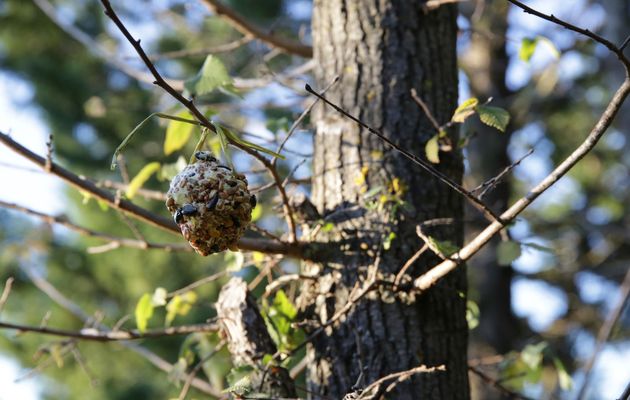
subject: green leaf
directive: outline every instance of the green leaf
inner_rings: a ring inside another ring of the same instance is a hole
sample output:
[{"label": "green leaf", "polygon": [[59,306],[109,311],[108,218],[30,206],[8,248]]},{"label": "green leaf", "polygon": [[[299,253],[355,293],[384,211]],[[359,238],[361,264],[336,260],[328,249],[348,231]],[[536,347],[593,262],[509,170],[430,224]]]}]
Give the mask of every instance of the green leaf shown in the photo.
[{"label": "green leaf", "polygon": [[558,59],[560,56],[560,52],[551,40],[543,36],[538,36],[534,38],[523,38],[521,42],[521,46],[519,50],[519,58],[525,62],[529,62],[531,58],[535,52],[539,43],[545,46],[551,53],[554,58]]},{"label": "green leaf", "polygon": [[276,310],[283,316],[287,317],[291,321],[293,321],[297,315],[297,311],[295,307],[286,295],[283,290],[278,290],[274,298],[273,307]]},{"label": "green leaf", "polygon": [[535,370],[541,367],[543,358],[543,352],[548,346],[547,342],[543,341],[536,344],[531,344],[526,346],[521,353],[520,358],[530,369]]},{"label": "green leaf", "polygon": [[396,237],[396,235],[394,232],[390,232],[389,235],[386,236],[383,242],[383,247],[386,251],[390,249],[393,241]]},{"label": "green leaf", "polygon": [[439,253],[445,257],[448,257],[455,253],[459,250],[459,247],[454,244],[449,240],[441,241],[429,236],[428,239],[429,243],[427,243],[430,248],[435,252]]},{"label": "green leaf", "polygon": [[[174,119],[170,121],[166,131],[166,134],[163,146],[164,155],[169,155],[185,146],[189,140],[191,135],[192,135],[193,129],[196,124],[193,124]],[[188,110],[178,113],[176,118],[181,118],[185,120],[194,120],[192,115]]]},{"label": "green leaf", "polygon": [[427,159],[432,163],[437,164],[440,162],[439,157],[439,145],[438,141],[439,139],[438,135],[435,135],[426,143],[425,148],[425,154]]},{"label": "green leaf", "polygon": [[499,243],[496,251],[497,263],[503,266],[508,266],[521,255],[521,247],[518,242],[510,241],[503,241]]},{"label": "green leaf", "polygon": [[194,125],[199,125],[198,121],[186,119],[158,112],[156,112],[151,114],[141,122],[130,132],[116,149],[112,158],[111,169],[114,170],[117,164],[117,157],[141,128],[151,119],[156,116],[165,119],[174,120],[182,122],[187,122]]},{"label": "green leaf", "polygon": [[529,62],[535,51],[538,42],[538,38],[523,38],[521,41],[521,45],[519,51],[519,58],[525,62]]},{"label": "green leaf", "polygon": [[177,315],[186,315],[191,310],[192,306],[196,301],[197,297],[196,293],[192,291],[189,291],[181,295],[175,295],[166,305],[166,310],[167,312],[165,320],[165,324],[167,327],[171,325],[172,322]]},{"label": "green leaf", "polygon": [[229,75],[225,66],[220,59],[212,55],[208,55],[205,60],[200,70],[195,77],[192,78],[185,81],[184,86],[189,93],[194,96],[200,96],[211,92],[216,89],[225,88],[229,91],[233,90],[232,84],[233,80]]},{"label": "green leaf", "polygon": [[229,142],[237,144],[243,147],[247,147],[267,154],[280,159],[285,159],[285,157],[279,154],[256,144],[247,141],[242,139],[235,134],[230,130],[215,123],[214,125],[217,129],[217,133],[221,132],[222,135],[225,135],[229,141]]},{"label": "green leaf", "polygon": [[151,162],[143,167],[137,175],[132,179],[127,188],[126,192],[126,196],[130,199],[134,197],[137,192],[151,176],[161,168],[161,164],[158,162]]},{"label": "green leaf", "polygon": [[136,324],[138,329],[141,333],[145,331],[147,327],[148,321],[152,316],[154,310],[154,306],[152,302],[152,295],[146,292],[140,299],[137,304],[135,310],[135,314]]},{"label": "green leaf", "polygon": [[492,127],[504,132],[510,120],[510,116],[508,112],[502,108],[489,106],[479,106],[475,108],[479,115],[480,120],[485,124]]},{"label": "green leaf", "polygon": [[468,325],[469,330],[475,329],[479,324],[480,309],[476,302],[468,299],[467,304],[466,317]]},{"label": "green leaf", "polygon": [[473,97],[473,98],[468,99],[461,104],[455,111],[451,119],[451,122],[462,123],[469,117],[475,113],[475,108],[479,104],[478,99]]},{"label": "green leaf", "polygon": [[572,390],[573,382],[571,376],[567,372],[561,360],[554,356],[553,361],[556,370],[558,375],[559,385],[562,390]]}]

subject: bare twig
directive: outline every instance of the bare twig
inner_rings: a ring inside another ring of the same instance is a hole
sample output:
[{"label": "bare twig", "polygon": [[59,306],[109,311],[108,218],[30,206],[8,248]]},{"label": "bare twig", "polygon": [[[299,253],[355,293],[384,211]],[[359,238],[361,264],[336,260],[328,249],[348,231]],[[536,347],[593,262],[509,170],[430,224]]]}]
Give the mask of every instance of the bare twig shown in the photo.
[{"label": "bare twig", "polygon": [[277,48],[288,53],[298,55],[307,58],[312,58],[313,54],[312,47],[289,39],[276,36],[268,33],[247,22],[244,18],[228,7],[215,0],[203,0],[204,4],[217,15],[223,17],[236,29],[245,35],[250,35],[274,48]]},{"label": "bare twig", "polygon": [[201,286],[215,281],[227,275],[229,273],[225,270],[208,276],[194,282],[184,287],[169,293],[168,292],[167,298],[171,298],[177,295],[180,295],[195,289]]},{"label": "bare twig", "polygon": [[231,42],[215,46],[197,49],[185,49],[167,52],[151,55],[149,57],[153,62],[165,59],[172,59],[188,57],[226,52],[234,50],[252,41],[254,37],[250,35],[245,35]]},{"label": "bare twig", "polygon": [[568,157],[526,195],[513,204],[510,208],[501,215],[501,222],[495,221],[489,225],[470,242],[456,253],[452,255],[450,259],[444,261],[422,275],[414,281],[414,286],[421,292],[428,289],[462,263],[470,258],[489,242],[492,237],[503,229],[506,223],[511,222],[537,198],[569,171],[580,160],[591,151],[611,124],[624,101],[630,92],[630,77],[626,79],[616,92],[595,126],[581,145],[576,148]]},{"label": "bare twig", "polygon": [[379,391],[381,385],[388,381],[395,380],[395,382],[387,388],[387,392],[391,391],[395,385],[409,378],[414,375],[421,373],[431,373],[441,371],[446,371],[446,367],[444,365],[440,365],[432,367],[428,367],[425,365],[421,365],[411,369],[389,374],[373,382],[365,388],[357,398],[358,399],[372,399],[375,393]]},{"label": "bare twig", "polygon": [[492,190],[500,183],[502,179],[524,160],[524,159],[533,154],[534,150],[532,147],[527,153],[510,165],[506,167],[503,171],[496,176],[484,182],[470,192],[475,193],[482,192],[478,195],[481,200],[490,190]]},{"label": "bare twig", "polygon": [[170,336],[184,335],[201,332],[216,332],[219,328],[214,324],[207,324],[190,325],[171,327],[163,329],[149,330],[142,332],[136,330],[126,331],[103,331],[92,328],[85,328],[79,331],[75,331],[45,327],[31,326],[16,324],[5,322],[0,322],[0,329],[7,329],[16,330],[22,332],[33,332],[41,334],[101,342],[105,342],[127,340],[134,340],[161,337]]},{"label": "bare twig", "polygon": [[583,368],[584,372],[584,378],[577,395],[575,399],[580,400],[584,398],[586,394],[586,390],[589,384],[592,370],[603,347],[610,337],[613,329],[620,317],[630,297],[630,269],[628,269],[621,285],[619,298],[615,306],[610,312],[605,322],[600,328],[597,337],[596,344],[590,357]]},{"label": "bare twig", "polygon": [[6,302],[11,291],[13,282],[14,282],[14,278],[13,277],[9,277],[6,281],[1,295],[0,296],[0,316],[1,314],[3,309]]},{"label": "bare twig", "polygon": [[469,371],[480,377],[483,381],[489,384],[500,392],[505,396],[510,399],[527,400],[532,400],[527,397],[522,395],[507,388],[498,381],[487,374],[480,369],[474,366],[469,365],[468,367]]},{"label": "bare twig", "polygon": [[[111,6],[109,0],[100,0],[105,9],[105,13],[114,23],[129,42],[155,78],[154,84],[160,87],[188,109],[201,125],[214,133],[217,133],[217,129],[195,105],[192,99],[187,99],[164,80],[141,46],[139,40],[134,39],[128,30],[119,18]],[[285,189],[281,186],[281,182],[277,171],[268,159],[249,147],[240,145],[239,143],[233,142],[231,144],[246,152],[261,162],[269,171],[274,180],[278,183],[278,191],[282,199],[285,216],[290,233],[290,242],[295,243],[297,239],[297,231],[293,216]]]},{"label": "bare twig", "polygon": [[437,132],[438,132],[442,129],[441,126],[435,118],[429,108],[426,104],[420,97],[417,93],[416,89],[412,87],[411,91],[411,95],[413,99],[421,108]]},{"label": "bare twig", "polygon": [[496,215],[493,211],[480,200],[467,190],[456,182],[435,168],[426,161],[411,153],[396,144],[382,133],[371,127],[359,119],[350,114],[312,89],[310,85],[306,84],[305,87],[306,91],[314,95],[319,98],[338,112],[355,122],[372,134],[376,136],[393,149],[407,158],[443,183],[450,187],[473,203],[478,208],[483,211],[484,215],[490,220],[501,222],[500,217]]}]

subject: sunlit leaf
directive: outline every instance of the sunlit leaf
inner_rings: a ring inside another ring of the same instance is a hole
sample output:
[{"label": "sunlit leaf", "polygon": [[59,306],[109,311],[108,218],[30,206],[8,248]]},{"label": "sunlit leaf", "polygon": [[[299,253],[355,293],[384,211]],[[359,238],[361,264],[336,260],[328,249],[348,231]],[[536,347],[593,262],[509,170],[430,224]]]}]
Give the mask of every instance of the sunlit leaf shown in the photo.
[{"label": "sunlit leaf", "polygon": [[165,325],[170,326],[172,322],[177,315],[187,315],[196,301],[197,297],[196,293],[192,291],[189,291],[181,295],[175,295],[166,305],[166,310],[167,312],[165,320]]},{"label": "sunlit leaf", "polygon": [[543,352],[548,346],[547,342],[543,341],[536,344],[530,344],[525,347],[522,351],[520,355],[521,360],[531,369],[535,369],[539,368],[542,364],[543,356]]},{"label": "sunlit leaf", "polygon": [[137,327],[140,332],[144,332],[146,330],[149,319],[153,316],[154,306],[152,302],[152,295],[146,292],[140,299],[137,304],[135,310],[135,315],[136,323]]},{"label": "sunlit leaf", "polygon": [[458,107],[455,111],[451,119],[452,122],[462,123],[469,117],[475,113],[475,108],[479,103],[477,98],[470,98],[465,101],[461,104]]},{"label": "sunlit leaf", "polygon": [[[171,120],[168,125],[163,146],[164,155],[169,155],[185,146],[188,142],[196,124],[192,124],[178,120]],[[193,120],[194,117],[188,110],[180,112],[177,116],[178,118]]]},{"label": "sunlit leaf", "polygon": [[523,38],[521,41],[521,45],[519,51],[519,58],[525,62],[529,62],[535,51],[538,42],[538,38]]},{"label": "sunlit leaf", "polygon": [[497,258],[497,262],[499,265],[508,266],[521,255],[521,247],[519,243],[512,241],[501,241],[497,247],[496,254]]},{"label": "sunlit leaf", "polygon": [[127,188],[126,192],[126,196],[130,199],[134,197],[137,192],[151,176],[160,169],[161,165],[159,162],[151,162],[143,167],[137,175],[132,179]]},{"label": "sunlit leaf", "polygon": [[225,66],[220,59],[212,55],[208,55],[205,60],[200,70],[195,77],[192,78],[185,81],[184,86],[187,91],[192,95],[199,96],[209,93],[219,88],[227,88],[232,91],[232,79],[229,75]]},{"label": "sunlit leaf", "polygon": [[510,116],[508,112],[502,108],[489,106],[485,106],[479,105],[476,109],[479,115],[480,120],[485,124],[492,127],[504,132],[510,120]]},{"label": "sunlit leaf", "polygon": [[438,240],[432,237],[428,237],[428,245],[431,250],[445,257],[448,257],[455,253],[459,250],[459,247],[454,244],[448,240]]},{"label": "sunlit leaf", "polygon": [[440,162],[439,155],[439,139],[438,135],[435,135],[426,143],[425,148],[425,154],[427,159],[431,162],[436,164]]},{"label": "sunlit leaf", "polygon": [[156,307],[162,306],[166,304],[167,295],[168,293],[166,289],[161,287],[158,287],[154,292],[152,298],[152,304]]},{"label": "sunlit leaf", "polygon": [[466,317],[468,325],[469,330],[473,330],[479,325],[479,321],[480,311],[479,306],[473,300],[468,300],[467,303]]},{"label": "sunlit leaf", "polygon": [[553,362],[557,372],[559,385],[562,390],[571,390],[573,385],[572,377],[569,375],[560,359],[554,356]]}]

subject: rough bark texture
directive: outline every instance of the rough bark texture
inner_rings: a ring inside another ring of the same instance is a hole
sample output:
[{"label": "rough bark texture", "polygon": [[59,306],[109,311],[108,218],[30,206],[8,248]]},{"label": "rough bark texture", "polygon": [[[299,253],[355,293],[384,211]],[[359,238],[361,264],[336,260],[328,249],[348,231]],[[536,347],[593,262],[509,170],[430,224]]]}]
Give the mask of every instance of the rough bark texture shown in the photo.
[{"label": "rough bark texture", "polygon": [[[352,218],[336,222],[333,231],[318,234],[317,240],[341,243],[345,257],[323,265],[305,265],[307,272],[319,274],[320,279],[307,283],[300,300],[301,312],[314,320],[313,330],[346,305],[355,283],[365,281],[371,272],[386,280],[396,274],[408,258],[423,245],[415,232],[418,223],[435,218],[453,218],[455,223],[432,228],[426,232],[435,238],[462,244],[462,198],[371,135],[329,108],[320,107],[315,114],[317,130],[315,140],[313,201],[321,215],[338,214],[340,209],[353,209]],[[425,143],[436,133],[428,119],[410,97],[410,89],[415,88],[439,122],[448,121],[457,104],[456,28],[456,8],[448,5],[424,15],[421,1],[365,0],[361,1],[315,0],[313,26],[314,54],[319,66],[317,79],[321,88],[340,75],[342,79],[326,95],[335,103],[382,132],[405,149],[423,156]],[[416,375],[400,384],[386,397],[394,399],[465,399],[469,397],[466,361],[467,343],[465,270],[461,268],[421,297],[393,294],[382,287],[363,296],[350,311],[315,338],[309,348],[309,389],[314,397],[341,398],[355,387],[364,387],[385,375],[425,364],[429,367],[445,364],[447,371]],[[462,163],[460,155],[454,152],[440,153],[439,169],[457,181],[461,181]],[[415,276],[437,263],[437,257],[426,252],[408,272]],[[387,251],[384,245],[391,232],[396,235]],[[456,143],[456,132],[449,132],[451,139]],[[372,193],[374,188],[382,188],[378,194]]]},{"label": "rough bark texture", "polygon": [[256,391],[275,398],[290,397],[296,397],[296,393],[294,383],[286,369],[274,366],[263,367],[260,362],[266,354],[275,354],[277,349],[268,331],[264,320],[260,312],[254,297],[249,291],[246,283],[241,277],[233,277],[222,289],[216,305],[217,315],[233,361],[236,366],[248,365],[257,368],[250,376],[252,388]]}]

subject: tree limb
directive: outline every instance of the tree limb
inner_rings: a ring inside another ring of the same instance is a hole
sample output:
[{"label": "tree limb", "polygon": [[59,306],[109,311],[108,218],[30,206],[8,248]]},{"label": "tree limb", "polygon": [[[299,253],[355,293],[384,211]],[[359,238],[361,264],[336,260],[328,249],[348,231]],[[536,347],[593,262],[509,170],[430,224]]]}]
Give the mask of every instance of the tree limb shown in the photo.
[{"label": "tree limb", "polygon": [[202,0],[203,3],[213,12],[217,15],[222,17],[236,29],[245,35],[250,35],[272,47],[279,49],[285,52],[307,58],[313,58],[313,51],[312,47],[293,40],[273,35],[264,31],[248,22],[240,15],[233,10],[216,0]]}]

